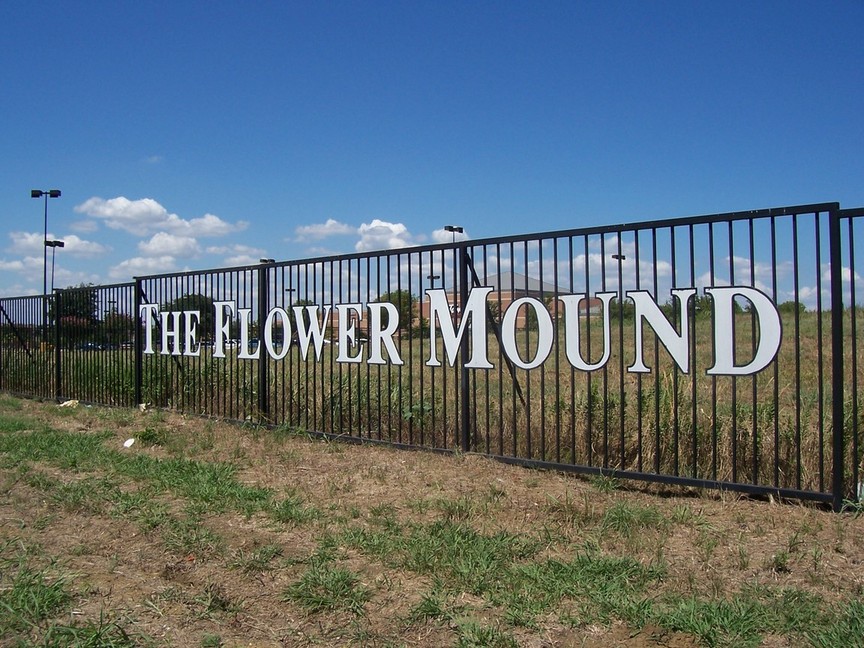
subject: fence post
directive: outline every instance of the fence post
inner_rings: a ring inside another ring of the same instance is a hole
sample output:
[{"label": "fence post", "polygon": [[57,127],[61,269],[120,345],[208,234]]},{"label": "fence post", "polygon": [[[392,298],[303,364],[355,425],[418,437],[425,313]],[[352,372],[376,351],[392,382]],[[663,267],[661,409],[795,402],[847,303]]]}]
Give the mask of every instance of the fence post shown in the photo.
[{"label": "fence post", "polygon": [[832,505],[835,512],[839,512],[842,508],[844,499],[844,466],[845,458],[844,435],[844,374],[843,355],[844,351],[843,328],[844,307],[843,301],[842,260],[840,217],[837,205],[829,213],[829,245],[831,290],[832,408]]},{"label": "fence post", "polygon": [[135,322],[134,333],[134,390],[135,406],[139,405],[143,403],[143,347],[141,315],[142,297],[141,279],[134,277],[134,293],[133,297],[134,303],[132,316]]},{"label": "fence post", "polygon": [[269,263],[261,263],[258,269],[258,354],[258,401],[259,419],[266,419],[269,413],[268,356],[264,347],[263,333],[265,321],[267,317],[267,307],[269,288]]},{"label": "fence post", "polygon": [[[469,350],[467,329],[461,338],[459,358],[460,366],[460,395],[461,403],[460,412],[461,416],[460,427],[460,444],[462,452],[468,452],[470,448],[470,426],[471,422],[470,411],[470,372],[467,366]],[[463,243],[459,249],[459,324],[465,316],[465,306],[468,300],[469,287],[468,278],[468,265],[467,244]]]},{"label": "fence post", "polygon": [[60,402],[62,394],[62,364],[61,341],[61,292],[55,289],[54,296],[54,329],[55,367],[55,400]]}]

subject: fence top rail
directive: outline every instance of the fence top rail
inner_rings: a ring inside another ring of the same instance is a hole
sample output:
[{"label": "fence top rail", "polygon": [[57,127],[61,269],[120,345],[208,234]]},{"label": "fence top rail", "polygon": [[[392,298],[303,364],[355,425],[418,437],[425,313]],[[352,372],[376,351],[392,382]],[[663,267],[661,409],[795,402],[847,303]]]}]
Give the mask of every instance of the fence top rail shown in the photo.
[{"label": "fence top rail", "polygon": [[762,218],[824,212],[836,213],[839,209],[839,202],[819,203],[744,211],[616,224],[524,234],[465,240],[455,242],[341,254],[238,266],[135,276],[134,281],[159,280],[187,276],[199,276],[205,274],[252,271],[264,267],[288,267],[327,263],[340,263],[375,257],[385,257],[451,250],[455,248],[467,249],[498,244],[617,233],[629,231],[664,228]]},{"label": "fence top rail", "polygon": [[104,290],[121,289],[126,288],[131,289],[135,287],[135,282],[122,282],[124,283],[106,284],[98,284],[86,286],[75,286],[64,288],[54,288],[54,293],[64,293],[98,290]]},{"label": "fence top rail", "polygon": [[843,218],[851,218],[864,216],[864,207],[858,207],[856,208],[850,208],[842,209],[837,212],[838,217]]}]

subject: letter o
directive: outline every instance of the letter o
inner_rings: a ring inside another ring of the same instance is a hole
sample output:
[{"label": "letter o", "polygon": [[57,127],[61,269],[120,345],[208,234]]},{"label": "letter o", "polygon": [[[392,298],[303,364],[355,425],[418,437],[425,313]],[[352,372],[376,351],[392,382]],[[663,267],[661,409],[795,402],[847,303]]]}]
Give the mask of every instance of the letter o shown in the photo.
[{"label": "letter o", "polygon": [[[264,325],[264,342],[268,353],[274,360],[280,360],[284,358],[290,350],[290,342],[292,334],[290,321],[287,312],[282,308],[278,307],[273,309],[269,312]],[[274,347],[273,339],[273,326],[276,314],[282,319],[283,333],[283,342],[281,351],[277,354]]]},{"label": "letter o", "polygon": [[[512,360],[514,364],[523,369],[532,369],[541,365],[548,357],[552,349],[554,333],[552,320],[551,316],[543,303],[533,297],[522,297],[512,302],[505,312],[502,321],[502,345],[507,356]],[[535,310],[538,327],[537,351],[532,361],[525,362],[521,359],[516,342],[516,320],[519,309],[523,304]]]}]

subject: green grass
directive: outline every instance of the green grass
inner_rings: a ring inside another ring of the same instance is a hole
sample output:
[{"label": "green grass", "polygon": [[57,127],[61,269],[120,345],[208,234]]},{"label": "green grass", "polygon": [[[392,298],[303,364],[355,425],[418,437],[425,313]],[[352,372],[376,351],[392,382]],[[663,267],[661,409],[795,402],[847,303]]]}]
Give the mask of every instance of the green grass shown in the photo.
[{"label": "green grass", "polygon": [[272,501],[267,510],[268,515],[274,520],[280,523],[292,526],[301,525],[305,523],[319,518],[322,514],[313,507],[303,502],[302,498],[295,492],[289,492],[285,497],[277,501]]},{"label": "green grass", "polygon": [[[100,469],[118,476],[127,477],[152,485],[158,489],[204,504],[211,513],[219,513],[228,510],[238,510],[248,514],[270,507],[272,494],[269,489],[241,484],[235,478],[235,467],[227,463],[207,462],[181,458],[160,459],[145,455],[124,453],[105,447],[104,441],[111,436],[108,432],[88,434],[68,433],[45,429],[32,433],[19,426],[0,435],[0,452],[4,453],[15,466],[25,462],[42,461],[66,470],[90,472]],[[69,487],[70,491],[63,496],[74,505],[75,499],[74,487]],[[97,479],[90,484],[101,484]]]},{"label": "green grass", "polygon": [[12,568],[11,573],[7,573],[8,565],[3,565],[3,589],[0,593],[0,636],[8,636],[12,634],[27,633],[66,608],[72,600],[72,594],[66,578],[49,574],[46,570],[38,570],[25,565],[19,565]]},{"label": "green grass", "polygon": [[[177,559],[232,571],[236,578],[278,582],[282,600],[311,614],[351,620],[355,641],[381,639],[365,623],[381,597],[399,598],[398,579],[422,583],[419,597],[393,621],[399,633],[426,624],[447,635],[457,646],[515,646],[524,634],[547,631],[550,625],[578,630],[622,624],[635,631],[650,625],[690,634],[707,647],[757,646],[769,636],[781,637],[793,646],[857,646],[864,635],[864,607],[855,591],[842,593],[839,602],[822,594],[826,588],[754,586],[725,590],[722,578],[708,569],[721,552],[739,551],[741,568],[779,579],[791,572],[821,576],[819,555],[807,550],[816,535],[814,524],[787,528],[767,558],[750,559],[741,530],[730,532],[708,516],[695,499],[672,507],[609,489],[605,481],[577,495],[541,498],[533,525],[519,533],[497,530],[496,515],[506,504],[504,489],[478,486],[474,491],[448,498],[418,493],[401,508],[388,501],[359,506],[334,499],[325,509],[298,488],[281,491],[239,481],[234,464],[180,456],[156,457],[144,452],[119,452],[105,443],[117,437],[104,432],[58,432],[11,407],[0,412],[0,452],[7,481],[37,489],[47,506],[42,524],[50,528],[52,516],[74,515],[131,521]],[[42,555],[38,546],[9,539],[0,546],[0,637],[32,637],[32,646],[136,646],[147,643],[110,609],[102,617],[68,625],[68,611],[78,595],[74,578]],[[184,606],[200,618],[223,622],[244,612],[244,604],[214,577],[183,595]],[[682,533],[694,561],[693,588],[680,581],[670,588],[671,571],[662,557],[665,543],[673,534]],[[215,533],[212,516],[224,516],[266,530],[266,539],[231,546],[236,540]],[[189,445],[149,419],[139,424],[171,452],[186,453]],[[201,645],[223,645],[219,634],[199,634]],[[84,556],[91,550],[82,542],[71,552]],[[379,485],[377,473],[368,470],[367,479]],[[747,530],[764,542],[765,530]],[[857,522],[858,511],[849,511],[846,519]],[[656,556],[646,547],[659,544]]]},{"label": "green grass", "polygon": [[242,548],[236,551],[229,566],[238,569],[249,575],[256,575],[273,569],[273,564],[274,559],[282,555],[283,551],[281,546],[274,544],[267,544],[248,551]]},{"label": "green grass", "polygon": [[[131,648],[142,645],[142,638],[130,635],[120,624],[101,615],[98,620],[85,620],[71,625],[58,621],[71,606],[75,596],[72,576],[59,572],[53,560],[48,560],[48,565],[43,567],[34,565],[40,552],[14,539],[8,539],[0,548],[0,638],[19,637],[16,646],[26,646],[94,648]],[[40,555],[38,559],[44,562],[46,557]],[[37,641],[29,641],[35,637],[42,637]]]},{"label": "green grass", "polygon": [[359,578],[348,569],[338,566],[327,560],[313,560],[298,581],[286,588],[283,594],[283,600],[296,602],[311,613],[326,611],[340,611],[349,612],[355,615],[362,615],[365,603],[370,599],[370,591],[359,582]]},{"label": "green grass", "polygon": [[482,595],[493,588],[500,571],[507,570],[512,563],[529,557],[537,551],[537,543],[531,540],[506,533],[485,535],[464,524],[445,520],[427,524],[410,524],[403,527],[392,524],[377,529],[349,528],[342,537],[347,544],[380,559],[387,565],[420,573],[446,576],[453,587],[459,587],[469,592]]},{"label": "green grass", "polygon": [[509,633],[496,627],[482,624],[472,620],[467,620],[457,623],[458,637],[457,648],[519,648],[515,638]]},{"label": "green grass", "polygon": [[88,620],[78,625],[53,625],[48,628],[40,645],[49,648],[57,648],[73,646],[77,648],[135,648],[143,644],[141,638],[130,634],[117,622],[101,618],[97,621]]}]

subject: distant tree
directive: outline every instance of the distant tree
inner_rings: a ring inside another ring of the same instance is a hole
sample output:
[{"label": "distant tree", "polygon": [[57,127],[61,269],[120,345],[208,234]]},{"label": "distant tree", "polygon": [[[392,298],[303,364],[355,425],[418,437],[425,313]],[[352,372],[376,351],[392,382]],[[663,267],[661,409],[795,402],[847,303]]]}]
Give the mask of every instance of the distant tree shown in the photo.
[{"label": "distant tree", "polygon": [[[538,323],[536,311],[532,306],[523,306],[523,311],[525,314],[525,327],[532,331],[538,329]],[[542,301],[548,310],[549,309],[553,299],[553,295],[547,295]]]},{"label": "distant tree", "polygon": [[[698,294],[692,296],[688,301],[688,312],[691,318],[710,315],[712,306],[711,298],[706,295],[700,296]],[[678,322],[680,319],[680,310],[681,306],[679,300],[673,296],[661,306],[661,310],[671,322]]]},{"label": "distant tree", "polygon": [[[310,314],[305,310],[305,306],[315,306],[315,302],[305,299],[300,299],[291,303],[290,305],[286,304],[283,307],[288,314],[288,320],[290,324],[292,339],[298,340],[297,318],[293,307],[299,307],[304,308],[302,315],[302,320],[307,332],[310,328],[311,320]],[[281,318],[274,319],[272,335],[273,343],[282,344],[284,340],[284,331]],[[255,329],[257,332],[257,324]]]},{"label": "distant tree", "polygon": [[[382,294],[377,301],[392,303],[397,309],[399,316],[398,331],[410,331],[412,324],[417,297],[408,291],[403,289],[389,292]],[[384,312],[382,324],[385,328],[389,323],[387,313]]]},{"label": "distant tree", "polygon": [[616,297],[609,303],[610,317],[611,321],[616,321],[620,319],[623,321],[629,321],[633,319],[635,315],[635,304],[631,300],[625,298],[622,302]]},{"label": "distant tree", "polygon": [[782,314],[793,314],[797,311],[800,315],[806,312],[806,306],[802,303],[789,300],[782,303],[777,306],[778,311]]},{"label": "distant tree", "polygon": [[[52,322],[59,318],[62,325],[64,318],[73,318],[78,323],[95,324],[98,319],[98,299],[97,288],[90,284],[82,284],[59,291],[57,299],[52,299],[49,305],[49,318]],[[59,301],[59,311],[57,305]]]},{"label": "distant tree", "polygon": [[190,293],[179,297],[171,301],[164,303],[161,307],[161,311],[198,311],[200,316],[198,327],[198,340],[211,340],[214,334],[215,318],[214,299],[208,296],[196,293]]},{"label": "distant tree", "polygon": [[307,299],[298,299],[292,303],[291,308],[285,307],[289,314],[289,319],[291,323],[292,332],[296,335],[297,329],[297,322],[296,315],[292,307],[303,307],[302,319],[306,329],[309,330],[311,322],[311,318],[309,314],[304,308],[308,306],[315,306],[315,302]]},{"label": "distant tree", "polygon": [[135,329],[135,320],[128,314],[112,311],[105,315],[102,325],[103,341],[114,345],[119,345],[125,342],[129,342],[134,339]]},{"label": "distant tree", "polygon": [[98,326],[98,297],[97,288],[91,284],[82,284],[58,291],[54,298],[50,300],[48,310],[48,318],[52,324],[60,326],[61,345],[70,348],[83,341],[95,341]]},{"label": "distant tree", "polygon": [[496,299],[492,299],[489,301],[487,301],[487,312],[491,315],[492,319],[496,324],[500,324],[501,320],[501,304]]}]

